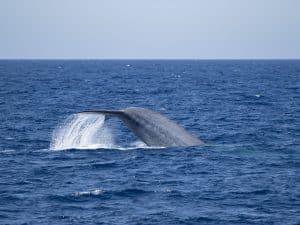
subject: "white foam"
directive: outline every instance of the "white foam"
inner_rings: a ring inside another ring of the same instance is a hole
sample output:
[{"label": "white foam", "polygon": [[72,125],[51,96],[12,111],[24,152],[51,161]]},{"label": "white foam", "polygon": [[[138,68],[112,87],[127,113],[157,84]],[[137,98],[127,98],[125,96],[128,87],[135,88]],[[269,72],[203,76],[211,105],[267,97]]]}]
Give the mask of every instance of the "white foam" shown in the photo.
[{"label": "white foam", "polygon": [[0,150],[1,153],[5,153],[14,152],[17,150],[11,149],[2,149],[4,150]]},{"label": "white foam", "polygon": [[94,196],[102,194],[104,191],[100,189],[94,189],[96,190],[86,191],[78,192],[74,193],[74,196],[87,196],[96,195]]},{"label": "white foam", "polygon": [[14,140],[14,138],[12,137],[5,137],[6,140]]}]

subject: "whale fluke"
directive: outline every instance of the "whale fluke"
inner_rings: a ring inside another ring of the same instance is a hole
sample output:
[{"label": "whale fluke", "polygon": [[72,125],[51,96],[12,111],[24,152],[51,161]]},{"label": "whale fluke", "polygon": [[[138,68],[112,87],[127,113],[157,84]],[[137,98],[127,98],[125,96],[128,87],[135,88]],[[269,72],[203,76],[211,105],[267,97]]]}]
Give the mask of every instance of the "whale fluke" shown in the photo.
[{"label": "whale fluke", "polygon": [[92,110],[86,110],[79,113],[97,113],[104,114],[108,119],[113,116],[115,116],[122,120],[133,133],[145,143],[149,146],[160,147],[190,146],[196,146],[204,144],[200,139],[191,134],[182,127],[177,124],[176,122],[172,121],[159,113],[148,109],[137,107],[130,107],[125,109],[115,110],[98,109]]}]

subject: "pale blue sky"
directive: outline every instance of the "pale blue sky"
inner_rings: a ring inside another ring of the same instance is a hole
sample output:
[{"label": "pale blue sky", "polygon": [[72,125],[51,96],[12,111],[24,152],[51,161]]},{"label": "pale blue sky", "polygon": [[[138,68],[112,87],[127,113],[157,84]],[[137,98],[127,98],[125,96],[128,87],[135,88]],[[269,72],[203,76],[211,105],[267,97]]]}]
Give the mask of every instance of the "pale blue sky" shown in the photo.
[{"label": "pale blue sky", "polygon": [[201,59],[222,58],[300,58],[300,0],[159,0],[25,0],[0,0],[0,58],[197,58]]}]

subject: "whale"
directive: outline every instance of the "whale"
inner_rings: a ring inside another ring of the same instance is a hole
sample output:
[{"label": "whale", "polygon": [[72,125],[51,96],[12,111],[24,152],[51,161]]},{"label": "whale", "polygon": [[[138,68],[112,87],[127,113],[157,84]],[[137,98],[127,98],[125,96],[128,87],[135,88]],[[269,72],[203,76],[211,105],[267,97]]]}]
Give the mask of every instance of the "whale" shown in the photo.
[{"label": "whale", "polygon": [[196,146],[203,145],[204,142],[173,121],[169,119],[161,114],[152,110],[140,107],[130,107],[126,108],[117,110],[101,109],[85,110],[78,113],[85,113],[100,114],[104,115],[106,120],[112,117],[116,117],[120,119],[129,129],[133,133],[148,146],[155,147],[181,147]]}]

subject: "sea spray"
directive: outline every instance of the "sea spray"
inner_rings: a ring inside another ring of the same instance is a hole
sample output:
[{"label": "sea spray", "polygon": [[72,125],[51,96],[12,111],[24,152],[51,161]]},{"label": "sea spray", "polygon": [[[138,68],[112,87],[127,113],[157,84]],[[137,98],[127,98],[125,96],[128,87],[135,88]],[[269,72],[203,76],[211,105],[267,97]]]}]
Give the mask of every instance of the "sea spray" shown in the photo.
[{"label": "sea spray", "polygon": [[105,116],[100,114],[74,114],[70,116],[61,124],[53,131],[51,144],[50,145],[50,149],[54,150],[73,149],[71,148],[80,149],[85,149],[108,148],[114,148],[114,141],[112,133],[109,128],[104,125]]}]

